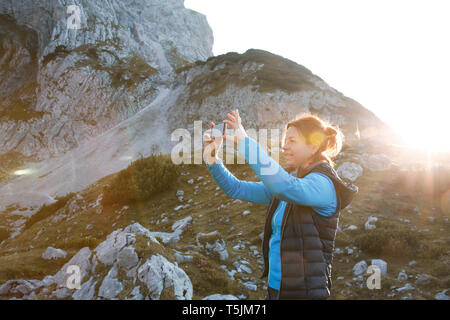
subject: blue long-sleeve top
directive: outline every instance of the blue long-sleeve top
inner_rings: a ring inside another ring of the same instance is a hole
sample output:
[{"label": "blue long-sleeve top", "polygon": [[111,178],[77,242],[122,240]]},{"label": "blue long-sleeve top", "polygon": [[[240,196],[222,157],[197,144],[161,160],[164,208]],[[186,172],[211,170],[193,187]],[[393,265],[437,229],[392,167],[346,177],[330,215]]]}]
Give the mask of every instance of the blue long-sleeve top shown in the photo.
[{"label": "blue long-sleeve top", "polygon": [[216,183],[226,194],[233,198],[261,204],[269,204],[272,195],[281,200],[273,215],[271,223],[273,232],[269,241],[269,266],[268,285],[276,290],[280,289],[281,273],[280,244],[281,225],[287,201],[302,205],[310,206],[319,214],[330,217],[337,209],[337,199],[334,185],[330,178],[322,173],[314,172],[308,174],[302,178],[297,178],[294,171],[290,173],[286,171],[273,159],[267,153],[255,140],[249,137],[245,137],[238,143],[238,150],[258,176],[261,181],[253,182],[239,180],[223,165],[223,161],[219,158],[215,164],[210,165],[206,163],[207,167]]}]

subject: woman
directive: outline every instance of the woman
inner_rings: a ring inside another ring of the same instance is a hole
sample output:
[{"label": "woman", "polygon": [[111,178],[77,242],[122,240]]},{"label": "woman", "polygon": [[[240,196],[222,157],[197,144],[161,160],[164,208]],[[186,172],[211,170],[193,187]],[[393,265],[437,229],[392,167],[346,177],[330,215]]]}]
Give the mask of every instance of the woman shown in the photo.
[{"label": "woman", "polygon": [[[228,195],[234,198],[268,205],[266,216],[262,249],[264,260],[264,270],[260,278],[268,277],[267,294],[266,299],[326,299],[330,296],[332,257],[340,210],[349,205],[353,197],[358,191],[358,187],[349,182],[342,180],[334,169],[334,164],[330,157],[336,156],[341,151],[343,135],[337,128],[328,124],[317,116],[305,114],[287,123],[283,135],[283,151],[285,155],[287,166],[285,170],[263,150],[255,140],[248,137],[242,125],[238,109],[227,115],[230,120],[222,120],[235,130],[235,136],[225,135],[219,138],[211,139],[210,128],[205,134],[205,144],[204,157],[208,168],[218,186]],[[240,181],[226,169],[217,154],[222,144],[223,138],[236,144],[238,150],[262,181],[256,182]],[[273,168],[268,174],[263,170],[263,166]],[[252,153],[258,157],[253,156],[249,162]]]}]

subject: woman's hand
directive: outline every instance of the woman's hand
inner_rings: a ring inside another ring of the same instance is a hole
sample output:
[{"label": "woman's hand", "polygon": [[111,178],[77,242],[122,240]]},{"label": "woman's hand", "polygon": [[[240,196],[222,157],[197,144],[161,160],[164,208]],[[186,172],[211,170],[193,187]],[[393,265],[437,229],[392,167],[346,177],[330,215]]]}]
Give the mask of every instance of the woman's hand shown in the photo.
[{"label": "woman's hand", "polygon": [[[218,159],[218,152],[220,149],[222,145],[223,141],[223,136],[222,136],[218,138],[211,138],[212,134],[212,128],[206,131],[204,135],[204,140],[205,142],[203,155],[203,159],[210,165],[217,163]],[[214,122],[211,122],[211,127],[215,126]]]},{"label": "woman's hand", "polygon": [[237,146],[241,140],[248,136],[247,135],[247,134],[243,127],[241,123],[241,118],[240,118],[238,109],[232,111],[232,114],[228,113],[227,115],[230,120],[223,120],[223,123],[224,122],[230,126],[235,130],[235,135],[233,136],[227,135],[225,134],[224,136],[226,140],[232,142]]}]

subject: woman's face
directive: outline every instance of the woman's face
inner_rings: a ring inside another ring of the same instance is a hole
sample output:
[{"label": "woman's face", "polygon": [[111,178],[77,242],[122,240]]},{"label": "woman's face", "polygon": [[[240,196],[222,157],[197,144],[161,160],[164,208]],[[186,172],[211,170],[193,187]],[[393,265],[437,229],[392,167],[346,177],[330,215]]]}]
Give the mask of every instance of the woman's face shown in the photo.
[{"label": "woman's face", "polygon": [[312,146],[307,144],[303,136],[298,134],[298,130],[292,126],[287,129],[283,147],[282,148],[283,152],[285,156],[287,166],[292,167],[304,166],[313,154],[317,151],[318,147],[316,146]]}]

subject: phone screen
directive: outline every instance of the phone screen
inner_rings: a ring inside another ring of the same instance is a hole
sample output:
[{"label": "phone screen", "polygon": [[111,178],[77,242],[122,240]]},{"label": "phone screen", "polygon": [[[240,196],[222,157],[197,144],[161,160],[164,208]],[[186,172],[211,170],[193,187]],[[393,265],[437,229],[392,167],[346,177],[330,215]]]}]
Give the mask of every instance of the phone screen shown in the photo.
[{"label": "phone screen", "polygon": [[224,135],[225,133],[225,123],[223,122],[221,123],[215,124],[213,128],[212,126],[212,138],[218,138]]}]

